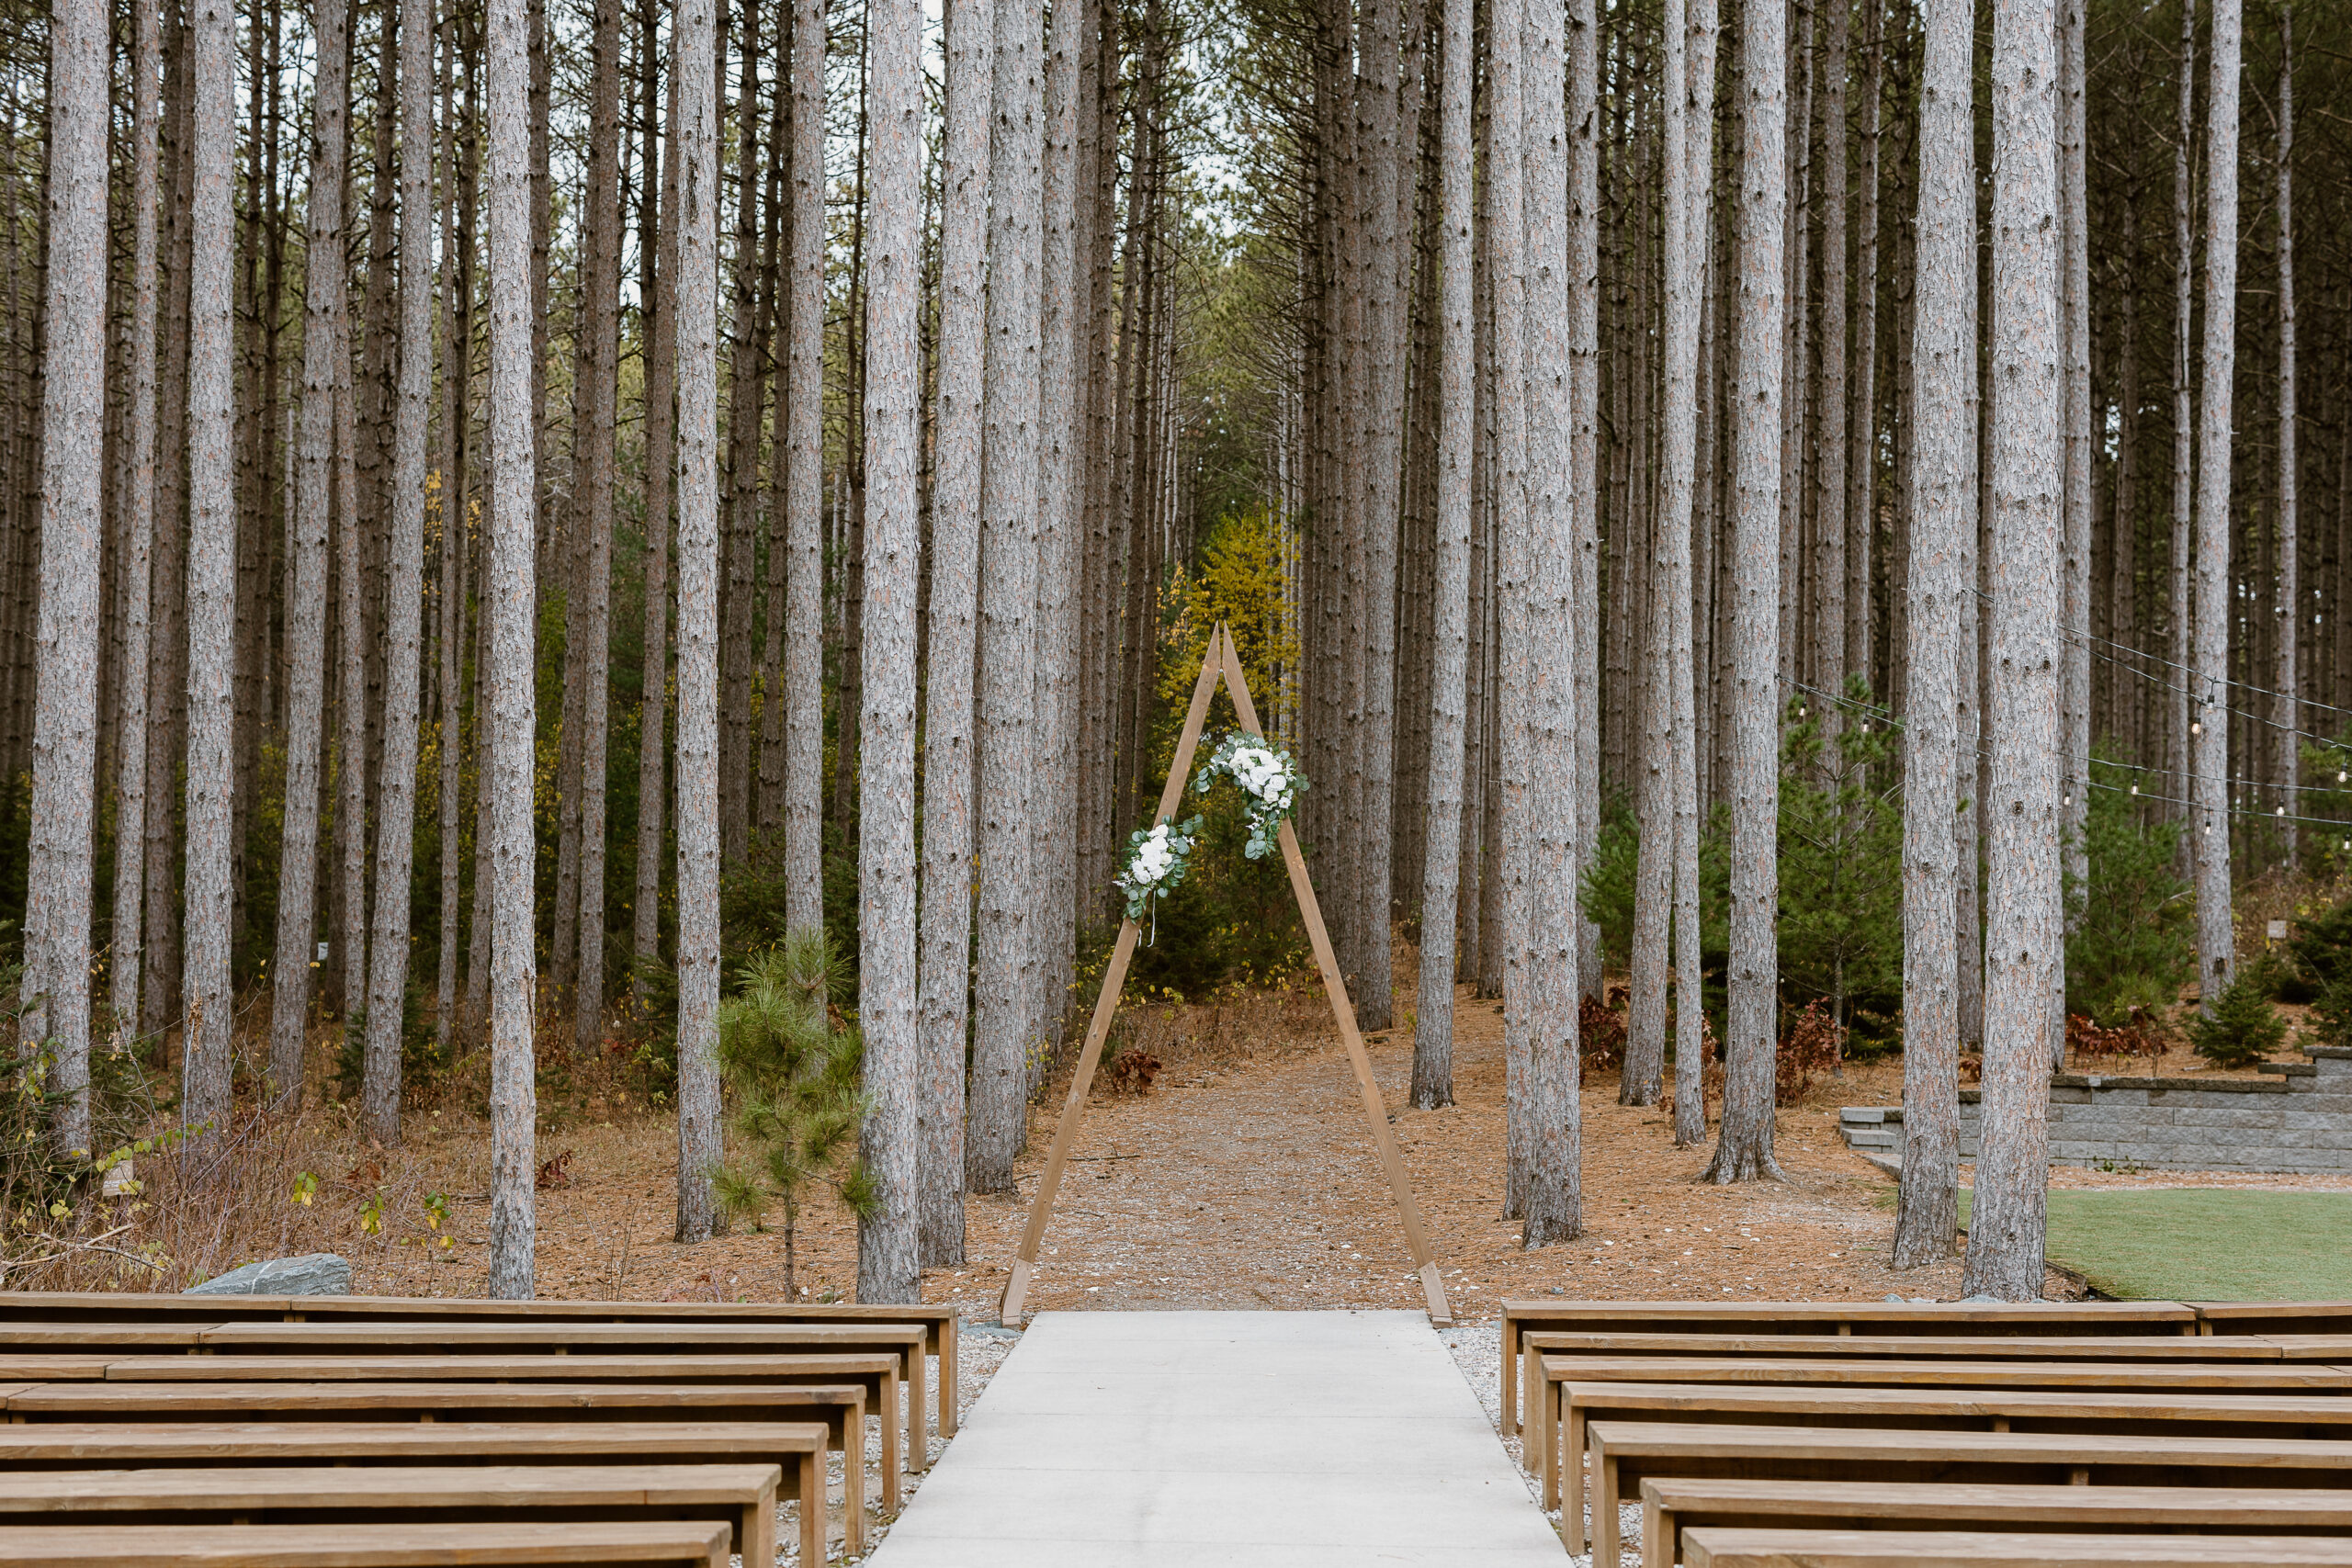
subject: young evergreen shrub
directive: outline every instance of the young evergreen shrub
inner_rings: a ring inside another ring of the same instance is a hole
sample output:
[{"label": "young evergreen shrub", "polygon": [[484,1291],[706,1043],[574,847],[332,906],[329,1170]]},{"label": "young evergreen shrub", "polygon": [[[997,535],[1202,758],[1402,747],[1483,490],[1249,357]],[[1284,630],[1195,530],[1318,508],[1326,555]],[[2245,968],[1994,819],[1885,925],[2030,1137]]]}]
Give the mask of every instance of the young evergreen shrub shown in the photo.
[{"label": "young evergreen shrub", "polygon": [[2069,876],[2066,896],[2073,922],[2065,951],[2066,1009],[2106,1029],[2124,1028],[2140,1010],[2160,1018],[2171,1010],[2194,967],[2191,889],[2177,873],[2180,824],[2151,818],[2133,786],[2146,787],[2141,771],[2102,756],[2093,758],[2084,843],[2088,872],[2079,883]]},{"label": "young evergreen shrub", "polygon": [[2257,987],[2243,978],[2225,987],[2214,998],[2210,1015],[2192,1019],[2188,1026],[2194,1052],[2222,1068],[2248,1066],[2285,1045],[2289,1025]]},{"label": "young evergreen shrub", "polygon": [[1902,997],[1902,804],[1898,786],[1900,734],[1858,677],[1849,682],[1833,739],[1826,731],[1823,700],[1805,696],[1791,705],[1783,742],[1778,842],[1780,874],[1779,962],[1784,1002],[1826,1000],[1824,1025],[1843,1025],[1845,1044],[1860,1055],[1891,1046],[1899,1036]]},{"label": "young evergreen shrub", "polygon": [[870,1100],[861,1088],[862,1037],[831,1010],[832,995],[845,982],[845,970],[820,930],[797,930],[781,945],[753,957],[742,972],[742,988],[719,1007],[718,1052],[720,1070],[733,1100],[739,1156],[712,1171],[719,1205],[729,1216],[760,1225],[770,1202],[784,1210],[786,1296],[794,1295],[797,1220],[808,1192],[820,1183],[833,1188],[854,1213],[867,1213],[876,1201],[871,1176],[856,1159],[857,1134]]}]

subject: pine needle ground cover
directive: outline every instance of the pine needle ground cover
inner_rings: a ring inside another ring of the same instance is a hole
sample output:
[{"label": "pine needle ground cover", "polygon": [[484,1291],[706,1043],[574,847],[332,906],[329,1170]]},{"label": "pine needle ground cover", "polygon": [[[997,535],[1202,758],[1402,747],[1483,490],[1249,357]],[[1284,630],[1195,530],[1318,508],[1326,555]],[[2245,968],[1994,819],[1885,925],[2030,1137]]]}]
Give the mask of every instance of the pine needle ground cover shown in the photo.
[{"label": "pine needle ground cover", "polygon": [[[2352,1297],[2352,1193],[2232,1188],[2049,1191],[2049,1261],[2082,1275],[2098,1292],[2118,1298],[2180,1300],[2305,1300]],[[1962,1224],[1967,1224],[1971,1193],[1960,1192]]]}]

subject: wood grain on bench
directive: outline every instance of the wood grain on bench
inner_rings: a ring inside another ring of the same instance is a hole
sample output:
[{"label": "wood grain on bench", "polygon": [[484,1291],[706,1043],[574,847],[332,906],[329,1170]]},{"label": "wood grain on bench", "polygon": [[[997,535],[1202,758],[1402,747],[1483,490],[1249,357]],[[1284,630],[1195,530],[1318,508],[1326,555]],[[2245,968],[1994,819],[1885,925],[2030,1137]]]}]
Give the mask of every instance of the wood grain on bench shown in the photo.
[{"label": "wood grain on bench", "polygon": [[[383,1423],[300,1422],[176,1423],[44,1422],[0,1425],[0,1475],[119,1467],[397,1466],[583,1467],[781,1463],[781,1495],[801,1503],[804,1530],[823,1531],[828,1434],[823,1423]],[[860,1511],[844,1508],[845,1546],[854,1553],[864,1551],[865,1524]]]},{"label": "wood grain on bench", "polygon": [[[1652,1423],[1603,1419],[1591,1422],[1587,1433],[1593,1459],[1591,1535],[1598,1562],[1616,1562],[1619,1499],[1649,1475],[1891,1482],[2155,1484],[2308,1487],[2352,1477],[2352,1440],[2229,1438],[2188,1434],[1989,1432],[1837,1427]],[[1572,1548],[1581,1533],[1581,1518],[1563,1517]]]},{"label": "wood grain on bench", "polygon": [[220,1322],[264,1318],[296,1321],[354,1317],[385,1321],[536,1320],[734,1324],[787,1323],[921,1324],[926,1329],[928,1351],[939,1359],[939,1417],[942,1438],[954,1436],[959,1326],[958,1309],[951,1303],[926,1304],[532,1301],[369,1296],[206,1296],[128,1292],[0,1292],[0,1319],[63,1320],[85,1317],[123,1321],[151,1318],[168,1322],[208,1317]]},{"label": "wood grain on bench", "polygon": [[[734,1546],[748,1565],[774,1563],[780,1471],[775,1464],[630,1466],[317,1467],[76,1471],[0,1475],[0,1527],[33,1524],[85,1528],[128,1524],[426,1523],[478,1518],[492,1521],[722,1518],[734,1526]],[[802,1509],[800,1538],[803,1563],[824,1562],[823,1509]],[[222,1513],[246,1517],[220,1522]]]},{"label": "wood grain on bench", "polygon": [[85,1355],[102,1348],[140,1354],[331,1355],[379,1356],[402,1354],[631,1353],[645,1357],[674,1353],[788,1355],[887,1352],[899,1358],[904,1387],[901,1404],[908,1462],[920,1470],[929,1459],[923,1420],[924,1328],[918,1325],[850,1324],[693,1325],[558,1323],[522,1320],[498,1323],[348,1323],[220,1322],[175,1325],[0,1321],[0,1354],[71,1349]]},{"label": "wood grain on bench", "polygon": [[[863,1508],[866,1391],[858,1384],[736,1385],[575,1382],[74,1382],[0,1388],[0,1404],[12,1421],[303,1420],[527,1421],[543,1420],[824,1422],[830,1447],[842,1454],[849,1507]],[[895,1513],[900,1495],[898,1470],[886,1440],[882,1506]]]},{"label": "wood grain on bench", "polygon": [[1907,1389],[2110,1389],[2140,1393],[2170,1390],[2253,1393],[2352,1393],[2352,1370],[2321,1363],[2247,1362],[2142,1364],[2109,1362],[1928,1360],[1756,1358],[1716,1359],[1544,1356],[1536,1359],[1542,1389],[1529,1406],[1538,1420],[1524,1447],[1541,1480],[1547,1506],[1557,1505],[1561,1467],[1577,1456],[1576,1445],[1560,1442],[1564,1398],[1558,1386],[1568,1382],[1712,1384],[1775,1387],[1785,1385],[1883,1386]]},{"label": "wood grain on bench", "polygon": [[2352,1564],[2352,1540],[2320,1538],[2146,1535],[2141,1536],[1845,1530],[1700,1529],[1685,1535],[1690,1568],[2304,1568]]},{"label": "wood grain on bench", "polygon": [[1700,1527],[1836,1529],[1861,1519],[1948,1529],[2114,1530],[2218,1529],[2224,1533],[2328,1530],[2352,1534],[2352,1491],[2290,1489],[2245,1491],[2169,1487],[2010,1484],[1907,1484],[1829,1481],[1792,1481],[1651,1477],[1642,1482],[1644,1568],[1668,1568],[1679,1560],[1678,1531]]},{"label": "wood grain on bench", "polygon": [[729,1568],[730,1528],[722,1523],[621,1521],[598,1524],[498,1523],[333,1526],[117,1527],[66,1530],[0,1526],[0,1563],[40,1564],[47,1568],[458,1568],[461,1565],[536,1564],[690,1565],[694,1568]]},{"label": "wood grain on bench", "polygon": [[1586,1426],[1596,1417],[1648,1423],[1677,1422],[1968,1430],[2065,1432],[2093,1442],[2143,1427],[2186,1427],[2214,1436],[2256,1437],[2284,1428],[2287,1436],[2352,1437],[2352,1400],[2324,1395],[2260,1395],[2164,1392],[2135,1393],[2073,1390],[1855,1388],[1790,1385],[1768,1388],[1719,1385],[1559,1382],[1564,1510],[1580,1513]]},{"label": "wood grain on bench", "polygon": [[1695,1333],[1721,1336],[1731,1330],[1769,1337],[1815,1336],[1938,1337],[2197,1335],[2195,1310],[2177,1302],[2053,1303],[1821,1303],[1577,1302],[1520,1299],[1503,1302],[1499,1340],[1503,1430],[1516,1431],[1523,1372],[1519,1363],[1521,1340],[1526,1334],[1549,1332],[1607,1336],[1621,1345],[1626,1336]]}]

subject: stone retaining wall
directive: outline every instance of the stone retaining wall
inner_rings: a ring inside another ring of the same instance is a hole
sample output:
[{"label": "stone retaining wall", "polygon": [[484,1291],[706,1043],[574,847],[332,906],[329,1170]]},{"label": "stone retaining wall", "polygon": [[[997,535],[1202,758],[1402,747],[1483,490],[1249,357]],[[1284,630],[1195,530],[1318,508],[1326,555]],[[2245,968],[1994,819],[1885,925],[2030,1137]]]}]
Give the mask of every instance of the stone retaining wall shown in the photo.
[{"label": "stone retaining wall", "polygon": [[[2056,1165],[2277,1173],[2352,1173],[2352,1048],[2312,1047],[2304,1063],[2265,1064],[2259,1078],[2194,1076],[2141,1077],[2070,1073],[2053,1075],[2051,1081],[2050,1159]],[[1849,1107],[1840,1112],[1840,1129],[1851,1147],[1883,1158],[1899,1158],[1902,1142],[1901,1108]],[[1972,1160],[1978,1153],[1979,1090],[1961,1090],[1961,1156]]]}]

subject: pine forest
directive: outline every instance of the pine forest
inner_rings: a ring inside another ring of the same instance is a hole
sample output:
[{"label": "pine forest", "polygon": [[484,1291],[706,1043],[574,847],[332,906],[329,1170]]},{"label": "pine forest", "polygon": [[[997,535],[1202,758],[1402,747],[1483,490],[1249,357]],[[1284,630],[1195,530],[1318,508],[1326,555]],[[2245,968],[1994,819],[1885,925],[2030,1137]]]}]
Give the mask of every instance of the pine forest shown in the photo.
[{"label": "pine forest", "polygon": [[[1522,1247],[1574,1241],[1590,1209],[1578,1130],[1595,1051],[1633,1103],[1725,1185],[1779,1177],[1774,1107],[1791,1071],[1899,1052],[1907,1138],[1891,1249],[1898,1266],[1955,1254],[1962,1088],[1982,1094],[1965,1290],[2016,1301],[2042,1291],[2049,1078],[2075,1043],[2180,1037],[2220,1062],[2304,1002],[2315,1041],[2351,1043],[2352,11],[2321,0],[62,0],[0,14],[0,928],[20,1043],[8,1106],[0,1270],[162,1248],[107,1174],[136,1153],[157,1197],[225,1181],[257,1129],[329,1106],[389,1161],[426,1105],[485,1127],[490,1293],[533,1295],[544,1120],[569,1071],[616,1071],[676,1122],[675,1234],[692,1243],[813,1178],[854,1212],[861,1299],[920,1300],[923,1269],[965,1262],[967,1195],[1011,1193],[1062,1091],[1123,919],[1141,928],[1132,988],[1199,998],[1314,971],[1272,832],[1293,820],[1363,1030],[1412,1045],[1410,1107],[1452,1104],[1456,1010],[1500,1004],[1508,1116],[1491,1159]],[[1220,695],[1167,835],[1148,832],[1220,626],[1266,720],[1259,750]]]}]

